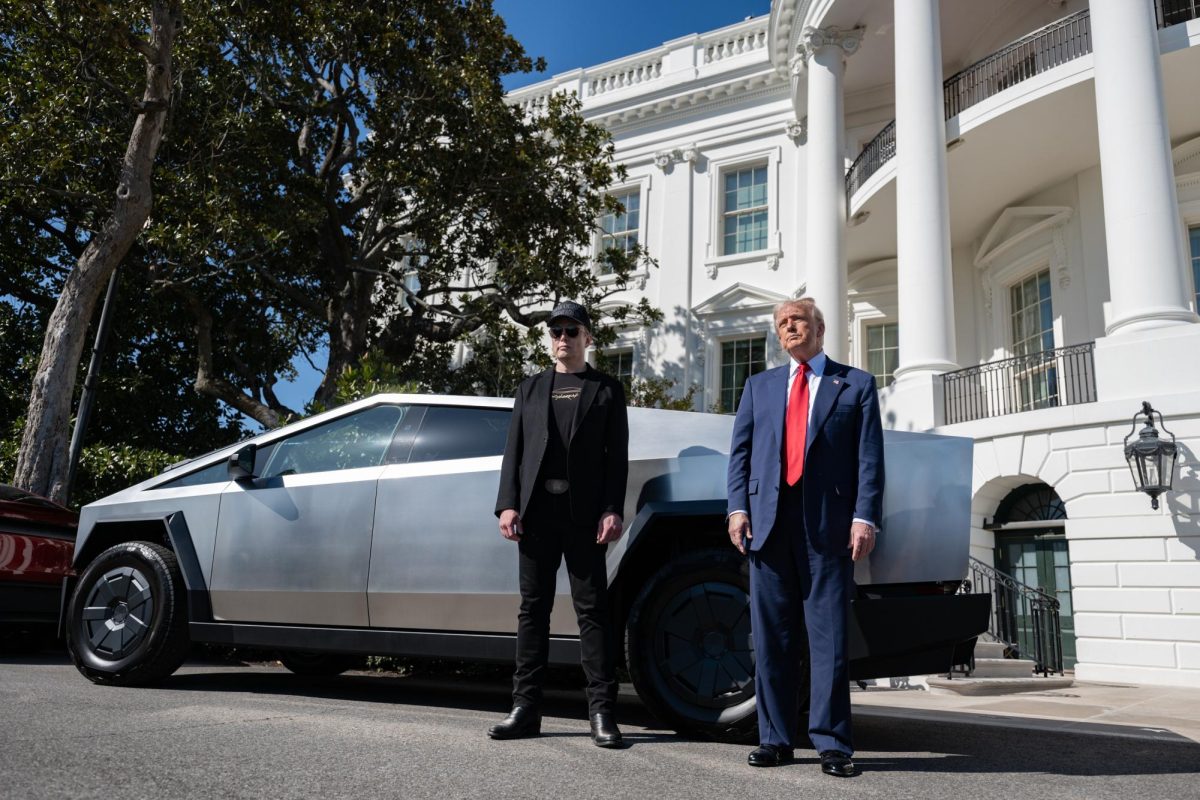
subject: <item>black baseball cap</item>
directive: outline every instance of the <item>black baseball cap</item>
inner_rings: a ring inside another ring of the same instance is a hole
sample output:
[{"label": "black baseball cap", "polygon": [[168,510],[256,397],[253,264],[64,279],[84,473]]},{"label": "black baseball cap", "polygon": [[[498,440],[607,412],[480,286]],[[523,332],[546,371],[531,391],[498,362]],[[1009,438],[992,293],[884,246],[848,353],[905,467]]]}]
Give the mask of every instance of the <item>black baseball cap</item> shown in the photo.
[{"label": "black baseball cap", "polygon": [[547,320],[547,325],[558,319],[567,318],[580,324],[590,332],[592,330],[592,326],[589,314],[581,304],[571,301],[564,301],[555,306]]}]

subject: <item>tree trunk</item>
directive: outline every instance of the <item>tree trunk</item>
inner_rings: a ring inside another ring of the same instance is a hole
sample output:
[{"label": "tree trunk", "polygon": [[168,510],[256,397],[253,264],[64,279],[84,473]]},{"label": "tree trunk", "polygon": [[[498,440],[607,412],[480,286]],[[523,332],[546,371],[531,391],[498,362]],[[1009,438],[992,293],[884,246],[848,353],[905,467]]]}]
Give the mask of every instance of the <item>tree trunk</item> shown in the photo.
[{"label": "tree trunk", "polygon": [[123,160],[121,176],[112,213],[99,232],[92,238],[67,278],[48,322],[37,371],[33,380],[27,418],[18,455],[14,483],[21,488],[62,502],[66,494],[70,413],[76,379],[90,321],[99,298],[114,270],[124,257],[149,216],[152,205],[151,178],[156,154],[162,137],[172,85],[171,49],[182,17],[178,0],[155,0],[151,10],[151,38],[148,43],[128,34],[128,42],[146,60],[146,84],[140,109]]}]

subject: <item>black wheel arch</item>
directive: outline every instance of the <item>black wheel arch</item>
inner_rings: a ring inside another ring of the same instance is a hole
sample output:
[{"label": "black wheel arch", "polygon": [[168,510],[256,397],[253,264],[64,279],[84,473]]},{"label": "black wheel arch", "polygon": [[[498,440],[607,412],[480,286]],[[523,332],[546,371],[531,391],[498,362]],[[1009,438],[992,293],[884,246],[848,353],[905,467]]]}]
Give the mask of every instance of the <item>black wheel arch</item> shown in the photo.
[{"label": "black wheel arch", "polygon": [[[189,622],[213,622],[209,592],[183,511],[174,511],[159,517],[142,517],[123,519],[108,519],[97,522],[88,534],[82,548],[76,550],[73,561],[74,570],[77,576],[101,553],[115,545],[131,541],[143,541],[161,545],[173,551],[180,565],[186,589]],[[64,580],[59,617],[59,631],[65,632],[67,605],[77,578],[71,577]]]},{"label": "black wheel arch", "polygon": [[[683,553],[706,549],[728,547],[732,550],[725,528],[726,500],[654,502],[645,504],[629,526],[627,545],[616,574],[610,585],[610,600],[613,616],[614,630],[623,630],[638,594],[654,575],[666,564]],[[619,660],[625,660],[622,647]]]}]

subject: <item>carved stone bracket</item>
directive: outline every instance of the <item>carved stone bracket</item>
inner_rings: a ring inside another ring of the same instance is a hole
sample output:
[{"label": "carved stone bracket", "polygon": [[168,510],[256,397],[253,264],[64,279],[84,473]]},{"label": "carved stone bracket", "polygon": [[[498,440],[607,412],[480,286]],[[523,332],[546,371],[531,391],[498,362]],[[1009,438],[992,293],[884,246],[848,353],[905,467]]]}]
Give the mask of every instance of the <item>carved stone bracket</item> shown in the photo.
[{"label": "carved stone bracket", "polygon": [[777,255],[772,255],[766,258],[766,265],[769,270],[776,271],[778,270],[780,263],[780,257]]},{"label": "carved stone bracket", "polygon": [[654,162],[659,169],[666,171],[671,165],[679,163],[693,163],[699,158],[699,150],[695,144],[689,144],[669,150],[655,153]]},{"label": "carved stone bracket", "polygon": [[786,132],[788,137],[796,144],[804,144],[807,137],[808,118],[806,116],[798,120],[789,121],[786,126]]}]

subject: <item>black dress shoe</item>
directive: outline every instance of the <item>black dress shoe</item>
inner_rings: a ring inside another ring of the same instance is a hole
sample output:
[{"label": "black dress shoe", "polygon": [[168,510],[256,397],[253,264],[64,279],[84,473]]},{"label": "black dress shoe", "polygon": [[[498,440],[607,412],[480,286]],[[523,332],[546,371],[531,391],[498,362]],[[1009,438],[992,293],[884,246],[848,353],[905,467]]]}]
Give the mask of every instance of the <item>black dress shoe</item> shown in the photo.
[{"label": "black dress shoe", "polygon": [[623,746],[622,734],[616,724],[612,713],[606,712],[599,712],[590,717],[591,736],[596,746],[606,748],[618,748]]},{"label": "black dress shoe", "polygon": [[830,750],[821,752],[820,759],[822,772],[835,777],[852,777],[858,774],[858,770],[848,754],[843,752]]},{"label": "black dress shoe", "polygon": [[794,757],[794,749],[770,744],[761,745],[750,753],[747,760],[750,766],[759,767],[772,767],[790,763]]},{"label": "black dress shoe", "polygon": [[531,706],[517,706],[513,707],[509,714],[500,722],[488,729],[488,737],[495,739],[513,739],[540,736],[541,713]]}]

